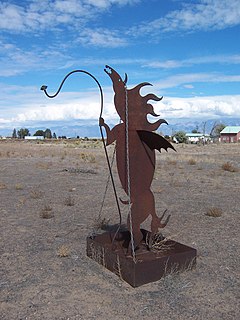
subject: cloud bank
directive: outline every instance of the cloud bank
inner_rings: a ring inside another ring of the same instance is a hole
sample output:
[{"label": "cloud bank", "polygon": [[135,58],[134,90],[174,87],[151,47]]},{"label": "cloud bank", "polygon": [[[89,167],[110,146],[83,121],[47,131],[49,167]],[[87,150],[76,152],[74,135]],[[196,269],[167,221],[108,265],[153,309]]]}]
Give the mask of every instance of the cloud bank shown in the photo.
[{"label": "cloud bank", "polygon": [[[18,124],[22,126],[29,121],[37,123],[47,121],[66,121],[85,120],[86,124],[91,120],[95,121],[97,125],[100,112],[100,106],[99,97],[97,93],[91,95],[91,99],[79,96],[78,98],[75,93],[69,93],[61,95],[61,102],[57,101],[46,101],[39,106],[35,104],[30,104],[20,107],[16,115],[8,118],[7,117],[0,119],[0,127],[2,128],[11,126],[14,127]],[[222,117],[231,117],[240,118],[240,95],[233,96],[222,96],[200,97],[185,98],[171,97],[165,97],[161,102],[153,103],[156,114],[157,113],[167,120],[183,118],[196,119],[200,118],[204,120],[215,119]],[[108,92],[105,96],[104,111],[103,116],[108,123],[117,123],[119,118],[115,110],[112,98],[112,93]],[[45,99],[41,99],[43,103]]]}]

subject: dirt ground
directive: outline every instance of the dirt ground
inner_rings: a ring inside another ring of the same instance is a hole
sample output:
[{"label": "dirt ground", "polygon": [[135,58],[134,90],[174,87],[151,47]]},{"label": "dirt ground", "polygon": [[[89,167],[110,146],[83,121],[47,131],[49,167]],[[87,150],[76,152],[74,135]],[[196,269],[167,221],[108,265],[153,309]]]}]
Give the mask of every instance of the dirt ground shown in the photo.
[{"label": "dirt ground", "polygon": [[[232,320],[240,319],[239,300],[239,246],[240,180],[240,144],[235,144],[198,146],[194,145],[177,145],[177,154],[171,150],[157,155],[157,165],[152,187],[155,197],[157,211],[159,215],[167,208],[172,217],[162,232],[165,236],[197,249],[197,265],[195,269],[178,274],[173,273],[158,281],[134,288],[109,271],[86,256],[86,237],[96,231],[99,212],[101,221],[107,221],[111,224],[118,223],[119,219],[111,185],[107,190],[103,207],[100,213],[108,177],[108,171],[103,148],[100,142],[63,141],[58,143],[2,140],[0,144],[0,236],[1,240],[0,255],[0,319],[8,320],[23,319],[37,320],[114,319],[141,319],[186,320],[191,319]],[[118,180],[114,163],[113,168],[119,196],[123,195]],[[113,147],[109,147],[109,154],[113,154]],[[122,220],[126,221],[125,209]]]}]

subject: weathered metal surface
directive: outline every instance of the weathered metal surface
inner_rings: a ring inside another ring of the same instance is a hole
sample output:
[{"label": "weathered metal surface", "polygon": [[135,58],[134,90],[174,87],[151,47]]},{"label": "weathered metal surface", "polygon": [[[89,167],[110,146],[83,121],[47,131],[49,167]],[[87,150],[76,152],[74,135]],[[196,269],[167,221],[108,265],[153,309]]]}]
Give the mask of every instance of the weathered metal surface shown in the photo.
[{"label": "weathered metal surface", "polygon": [[[156,281],[160,279],[167,274],[192,269],[196,264],[196,250],[180,243],[170,240],[165,243],[165,248],[169,246],[168,250],[151,251],[147,250],[146,245],[144,240],[142,240],[138,250],[136,252],[136,261],[134,261],[131,254],[126,254],[124,247],[127,247],[130,240],[130,235],[128,231],[124,231],[118,233],[114,243],[114,251],[112,248],[113,233],[108,232],[87,238],[87,255],[94,260],[109,270],[134,287],[140,286],[144,284]],[[143,237],[148,233],[146,230],[141,230]]]},{"label": "weathered metal surface", "polygon": [[163,123],[167,123],[164,119],[158,119],[155,123],[150,123],[147,119],[148,114],[157,117],[153,109],[152,105],[147,102],[150,100],[159,101],[162,99],[153,94],[149,94],[145,96],[140,96],[140,89],[145,86],[150,84],[146,82],[142,83],[131,89],[126,88],[127,75],[123,81],[115,70],[107,65],[105,71],[108,74],[112,81],[115,94],[114,99],[115,108],[122,121],[111,130],[102,117],[98,123],[106,129],[107,139],[107,146],[116,140],[116,156],[118,173],[123,188],[130,199],[131,209],[127,223],[129,230],[132,229],[134,249],[136,249],[142,240],[142,234],[140,230],[140,226],[150,215],[152,216],[151,229],[152,234],[155,234],[159,228],[165,227],[169,219],[169,216],[163,223],[156,213],[154,196],[151,190],[151,184],[153,179],[155,168],[155,149],[161,151],[161,147],[166,150],[169,148],[175,150],[173,146],[165,139],[159,135],[153,132]]}]

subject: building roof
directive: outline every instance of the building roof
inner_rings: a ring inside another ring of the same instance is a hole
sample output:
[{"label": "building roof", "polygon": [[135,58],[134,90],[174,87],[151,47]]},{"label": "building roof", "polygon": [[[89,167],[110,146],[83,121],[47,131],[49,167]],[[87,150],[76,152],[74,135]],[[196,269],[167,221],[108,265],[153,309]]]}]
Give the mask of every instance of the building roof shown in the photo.
[{"label": "building roof", "polygon": [[202,136],[208,137],[209,135],[208,134],[198,133],[186,133],[186,137],[197,137],[195,138],[200,137],[204,137]]},{"label": "building roof", "polygon": [[219,133],[222,134],[227,134],[234,133],[238,134],[236,133],[240,132],[240,126],[227,126]]}]

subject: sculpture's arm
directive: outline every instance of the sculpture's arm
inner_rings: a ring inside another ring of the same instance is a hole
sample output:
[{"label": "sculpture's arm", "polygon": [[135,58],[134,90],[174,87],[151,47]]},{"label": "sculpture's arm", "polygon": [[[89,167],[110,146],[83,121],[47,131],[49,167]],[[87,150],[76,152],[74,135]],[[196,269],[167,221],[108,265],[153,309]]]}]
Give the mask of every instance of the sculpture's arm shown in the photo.
[{"label": "sculpture's arm", "polygon": [[100,117],[99,120],[99,126],[101,126],[105,128],[106,132],[107,139],[106,141],[106,145],[108,145],[114,142],[116,139],[114,132],[114,128],[111,130],[108,125],[107,125],[102,117]]}]

